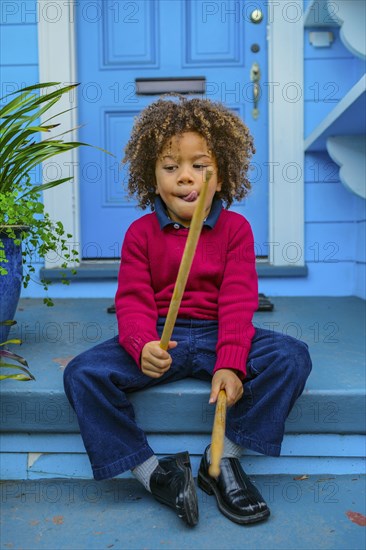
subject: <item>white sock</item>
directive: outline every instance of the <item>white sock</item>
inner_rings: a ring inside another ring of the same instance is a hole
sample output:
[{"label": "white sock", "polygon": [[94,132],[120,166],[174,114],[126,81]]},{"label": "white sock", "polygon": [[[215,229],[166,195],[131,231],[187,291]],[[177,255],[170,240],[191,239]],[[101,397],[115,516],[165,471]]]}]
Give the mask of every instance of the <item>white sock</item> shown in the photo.
[{"label": "white sock", "polygon": [[[242,454],[242,447],[233,442],[225,436],[224,441],[223,458],[240,458]],[[208,453],[208,460],[210,463],[211,457],[211,448],[209,448]]]},{"label": "white sock", "polygon": [[140,481],[149,492],[151,492],[150,487],[150,479],[152,474],[159,465],[158,459],[155,454],[148,459],[141,464],[137,466],[131,470],[133,475]]},{"label": "white sock", "polygon": [[233,442],[225,436],[224,443],[223,457],[226,458],[240,458],[242,454],[242,447]]}]

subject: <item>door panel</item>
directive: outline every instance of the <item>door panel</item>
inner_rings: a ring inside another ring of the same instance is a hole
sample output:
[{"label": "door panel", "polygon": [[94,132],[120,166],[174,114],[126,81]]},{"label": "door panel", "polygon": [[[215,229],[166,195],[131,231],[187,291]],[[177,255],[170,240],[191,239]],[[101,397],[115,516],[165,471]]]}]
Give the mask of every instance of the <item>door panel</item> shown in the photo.
[{"label": "door panel", "polygon": [[131,2],[120,2],[105,0],[102,4],[102,14],[100,43],[103,53],[103,69],[123,68],[127,70],[135,68],[158,68],[158,16],[156,0]]},{"label": "door panel", "polygon": [[[118,258],[124,235],[131,222],[144,213],[126,195],[127,169],[120,166],[124,147],[129,137],[134,119],[143,108],[157,99],[159,95],[137,95],[136,90],[136,79],[186,78],[201,77],[205,78],[205,91],[203,97],[224,103],[244,120],[254,135],[257,152],[253,160],[253,170],[250,175],[254,188],[246,202],[233,205],[232,209],[245,215],[251,222],[255,236],[257,255],[267,255],[268,214],[267,153],[267,86],[260,86],[259,118],[253,119],[253,86],[250,80],[250,73],[253,62],[259,63],[262,76],[262,83],[266,83],[267,61],[265,30],[265,18],[259,25],[250,22],[250,14],[254,7],[261,5],[265,15],[265,2],[224,1],[220,2],[209,2],[201,0],[108,0],[90,2],[86,0],[77,2],[78,78],[80,83],[78,100],[81,140],[98,145],[113,153],[115,158],[91,148],[80,149],[80,176],[82,255],[86,259]],[[254,53],[251,48],[254,43],[260,48]]]}]

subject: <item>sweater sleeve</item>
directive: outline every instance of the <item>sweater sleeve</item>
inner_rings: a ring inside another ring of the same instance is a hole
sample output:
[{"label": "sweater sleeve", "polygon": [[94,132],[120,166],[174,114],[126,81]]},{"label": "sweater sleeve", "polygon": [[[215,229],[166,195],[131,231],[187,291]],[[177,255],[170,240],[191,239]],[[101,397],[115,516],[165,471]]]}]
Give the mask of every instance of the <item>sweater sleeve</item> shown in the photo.
[{"label": "sweater sleeve", "polygon": [[140,234],[135,233],[132,225],[127,232],[123,243],[117,290],[115,300],[120,344],[132,357],[140,369],[140,359],[141,353],[145,344],[153,340],[160,340],[156,329],[158,313],[151,281],[150,266],[148,257],[146,240],[142,239]]},{"label": "sweater sleeve", "polygon": [[214,372],[223,368],[235,369],[245,376],[247,359],[255,330],[252,321],[253,315],[258,306],[258,284],[255,266],[254,240],[251,228],[245,218],[228,243],[224,273],[219,295],[218,306],[219,331],[216,350],[217,356]]}]

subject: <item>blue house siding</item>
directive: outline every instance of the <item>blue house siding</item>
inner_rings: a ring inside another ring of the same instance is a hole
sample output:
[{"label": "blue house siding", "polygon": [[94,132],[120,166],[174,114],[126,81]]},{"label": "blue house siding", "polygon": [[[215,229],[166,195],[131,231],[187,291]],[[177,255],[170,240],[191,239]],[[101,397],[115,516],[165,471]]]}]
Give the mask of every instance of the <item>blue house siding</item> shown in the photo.
[{"label": "blue house siding", "polygon": [[304,36],[304,74],[305,86],[304,90],[305,110],[305,136],[309,135],[321,121],[358,81],[364,73],[365,69],[363,61],[352,54],[343,44],[340,38],[340,31],[338,27],[331,27],[325,31],[333,33],[333,41],[329,47],[317,48],[310,43],[310,36],[312,32],[326,32],[322,29],[305,29]]},{"label": "blue house siding", "polygon": [[[356,262],[355,269],[355,295],[365,297],[366,293],[365,289],[366,273],[366,263],[365,252],[359,254]],[[366,230],[366,226],[365,222],[359,222],[358,225],[358,241],[363,249],[364,251],[366,248],[365,236]]]},{"label": "blue house siding", "polygon": [[37,31],[37,4],[36,0],[25,0],[27,1],[16,0],[8,1],[4,0],[1,4],[0,39],[0,60],[1,82],[1,97],[22,87],[33,84],[38,81],[38,54]]},{"label": "blue house siding", "polygon": [[[364,285],[357,283],[357,269],[361,272],[365,262],[365,256],[363,247],[365,224],[365,200],[349,191],[339,180],[339,169],[326,152],[314,152],[306,154],[305,199],[306,262],[309,269],[310,276],[321,276],[319,291],[323,287],[323,293],[327,294],[331,289],[338,295],[337,288],[342,292],[356,295],[365,298]],[[350,280],[345,281],[342,276],[346,277],[350,270]],[[339,280],[334,282],[333,277]]]},{"label": "blue house siding", "polygon": [[[305,153],[305,249],[298,252],[304,255],[309,272],[308,278],[276,278],[260,279],[260,290],[271,295],[323,295],[340,296],[355,295],[365,298],[365,201],[347,190],[339,180],[339,168],[330,158],[326,151]],[[305,83],[303,94],[305,105],[305,138],[359,79],[364,70],[364,63],[347,50],[339,38],[339,28],[331,27],[334,39],[329,48],[316,48],[309,43],[309,34],[313,29],[305,29],[304,35],[305,57]],[[42,11],[42,5],[34,0],[4,0],[1,4],[0,44],[1,96],[38,81],[38,62],[37,21],[45,15]],[[54,283],[50,289],[50,295],[56,297],[114,297],[116,282],[99,280],[95,282],[75,281],[68,287]],[[43,289],[35,280],[23,293],[23,297],[43,297]],[[291,254],[297,254],[296,247],[284,250],[289,266],[293,258]],[[44,266],[35,260],[36,270]],[[54,17],[56,13],[48,12],[49,17]]]},{"label": "blue house siding", "polygon": [[[365,200],[348,190],[339,180],[339,168],[332,160],[326,150],[305,153],[305,214],[306,260],[309,270],[309,283],[315,279],[317,289],[324,288],[324,294],[341,292],[353,294],[365,298],[365,209],[366,205]],[[365,71],[365,62],[351,53],[344,45],[340,38],[340,30],[335,23],[334,26],[304,28],[304,78],[305,86],[304,93],[305,139],[326,116],[360,79]],[[331,42],[328,47],[317,47],[313,44],[314,38],[311,33],[327,32],[332,34]],[[318,2],[314,7],[318,16],[318,21],[329,21],[329,17],[324,11],[324,4]],[[308,0],[303,6],[309,6]],[[360,113],[361,118],[366,113]]]}]

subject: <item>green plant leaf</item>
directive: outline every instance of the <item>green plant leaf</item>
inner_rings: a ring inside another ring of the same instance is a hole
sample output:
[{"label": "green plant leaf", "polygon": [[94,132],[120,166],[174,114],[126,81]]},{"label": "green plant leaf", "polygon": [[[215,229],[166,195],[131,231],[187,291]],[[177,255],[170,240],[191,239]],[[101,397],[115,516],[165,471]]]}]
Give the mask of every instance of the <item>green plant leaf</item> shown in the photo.
[{"label": "green plant leaf", "polygon": [[[22,94],[12,100],[2,107],[0,109],[0,117],[4,119],[7,115],[7,114],[12,112],[31,101],[30,97],[26,94]],[[8,97],[13,94],[9,94],[9,96],[4,96],[6,97],[1,98],[1,103],[2,102]],[[15,93],[20,93],[18,92],[12,92]]]},{"label": "green plant leaf", "polygon": [[[44,105],[40,107],[39,104],[35,105],[34,101],[38,99],[38,96],[29,96],[27,101],[23,103],[22,114],[16,110],[13,113],[9,113],[2,117],[3,118],[3,122],[0,130],[0,134],[4,133],[7,126],[11,125],[19,128],[25,125],[25,127],[29,126],[32,122],[36,120],[45,112],[58,102],[58,98],[54,98]],[[32,113],[27,115],[26,116],[25,112]]]},{"label": "green plant leaf", "polygon": [[4,96],[2,99],[3,100],[13,95],[22,93],[28,91],[36,90],[40,90],[51,86],[60,85],[60,82],[48,82],[46,83],[39,83],[25,87],[24,87],[19,90],[10,93]]},{"label": "green plant leaf", "polygon": [[31,374],[29,370],[23,367],[9,363],[8,364],[0,362],[0,368],[9,368],[13,369],[20,370],[28,375],[30,378],[31,379],[35,380],[34,376]]},{"label": "green plant leaf", "polygon": [[19,345],[23,342],[19,339],[11,339],[1,343],[0,341],[0,346],[3,346],[9,344],[17,344]]},{"label": "green plant leaf", "polygon": [[26,367],[28,367],[28,364],[26,360],[22,357],[21,356],[7,350],[0,350],[0,365],[1,363],[1,357],[4,357],[8,359],[11,359]]},{"label": "green plant leaf", "polygon": [[18,323],[16,322],[18,321],[12,320],[3,320],[5,321],[0,321],[0,326],[12,326]]},{"label": "green plant leaf", "polygon": [[44,191],[44,190],[52,188],[57,186],[65,182],[72,180],[74,178],[72,176],[65,178],[61,178],[57,180],[52,180],[54,181],[45,184],[35,185],[33,189],[28,192],[24,193],[21,198],[33,193],[34,192]]},{"label": "green plant leaf", "polygon": [[28,143],[28,139],[31,135],[39,132],[40,131],[49,131],[41,127],[29,127],[25,130],[23,130],[21,134],[17,136],[13,136],[13,139],[8,140],[8,144],[6,147],[3,139],[3,143],[0,143],[0,148],[3,152],[0,156],[0,165],[3,165],[8,157],[14,157],[14,155],[19,155],[22,151],[22,145],[27,147]]},{"label": "green plant leaf", "polygon": [[28,381],[35,380],[35,378],[30,374],[26,375],[28,376],[21,374],[13,374],[11,375],[0,375],[0,381],[6,379],[14,379],[20,381]]},{"label": "green plant leaf", "polygon": [[[32,94],[25,94],[26,99],[24,101],[23,105],[19,110],[19,106],[15,109],[10,109],[16,113],[12,116],[17,119],[22,116],[26,113],[33,110],[41,104],[47,102],[57,99],[57,102],[62,96],[62,95],[76,88],[79,84],[73,84],[71,85],[62,87],[57,90],[42,95]],[[24,92],[30,91],[24,88],[17,92],[21,94]],[[0,116],[4,117],[3,110],[0,111]],[[0,101],[4,101],[2,97]],[[43,87],[41,85],[40,89]],[[7,113],[7,117],[9,116]]]}]

